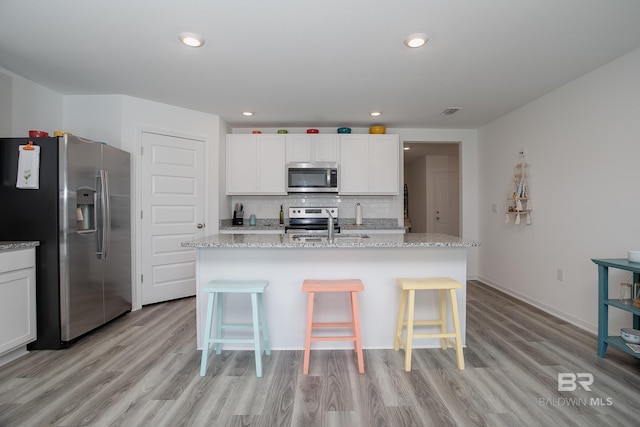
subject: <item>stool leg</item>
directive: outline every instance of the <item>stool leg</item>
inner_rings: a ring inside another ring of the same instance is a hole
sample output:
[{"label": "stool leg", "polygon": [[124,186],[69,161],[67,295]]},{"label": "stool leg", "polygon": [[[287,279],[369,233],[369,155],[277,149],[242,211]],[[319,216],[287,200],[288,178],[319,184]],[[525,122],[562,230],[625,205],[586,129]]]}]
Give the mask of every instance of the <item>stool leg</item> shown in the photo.
[{"label": "stool leg", "polygon": [[[440,331],[443,335],[447,333],[447,298],[445,289],[441,289],[439,292],[440,302]],[[447,338],[440,338],[441,349],[445,350],[447,347]]]},{"label": "stool leg", "polygon": [[411,371],[411,364],[412,348],[413,340],[414,318],[415,294],[415,290],[409,290],[408,301],[407,333],[406,343],[405,350],[405,371]]},{"label": "stool leg", "polygon": [[397,326],[396,331],[394,342],[394,350],[398,351],[401,343],[402,331],[404,324],[405,309],[407,298],[407,291],[403,290],[401,292],[401,297],[400,304],[398,312]]},{"label": "stool leg", "polygon": [[359,319],[359,313],[357,297],[357,292],[353,291],[351,294],[352,316],[352,322],[354,331],[355,339],[355,348],[357,355],[358,365],[358,369],[359,373],[364,374],[364,369],[363,354],[361,338],[361,333]]},{"label": "stool leg", "polygon": [[265,350],[265,355],[270,355],[270,344],[267,324],[266,317],[266,312],[264,307],[263,294],[259,292],[258,297],[258,304],[260,312],[263,338],[263,343]]},{"label": "stool leg", "polygon": [[256,292],[251,293],[252,311],[252,315],[254,338],[254,348],[256,368],[256,377],[262,377],[262,359],[261,361],[262,354],[260,340],[260,328],[258,306],[258,298]]},{"label": "stool leg", "polygon": [[456,344],[456,355],[458,368],[461,370],[465,369],[464,359],[461,336],[461,331],[457,301],[455,289],[450,289],[450,300],[452,308],[452,319],[454,328]]},{"label": "stool leg", "polygon": [[205,376],[207,367],[207,363],[209,354],[210,346],[211,331],[211,327],[213,312],[215,293],[209,293],[208,297],[206,317],[204,334],[202,344],[201,366],[200,371],[200,376]]},{"label": "stool leg", "polygon": [[308,308],[306,326],[305,345],[303,367],[303,374],[307,376],[309,368],[310,346],[311,344],[312,322],[313,316],[314,296],[315,292],[309,292],[308,301]]},{"label": "stool leg", "polygon": [[[223,332],[222,333],[223,327],[223,304],[224,294],[219,292],[215,295],[217,296],[216,331],[216,338],[221,339]],[[222,347],[222,343],[215,343],[216,354],[221,354]]]}]

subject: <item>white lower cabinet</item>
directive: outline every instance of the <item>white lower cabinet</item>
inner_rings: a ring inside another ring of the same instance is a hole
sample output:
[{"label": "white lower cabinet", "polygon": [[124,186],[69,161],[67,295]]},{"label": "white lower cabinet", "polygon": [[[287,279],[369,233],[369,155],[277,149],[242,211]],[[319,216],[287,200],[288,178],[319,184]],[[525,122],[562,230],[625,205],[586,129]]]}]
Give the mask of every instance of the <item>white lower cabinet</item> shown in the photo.
[{"label": "white lower cabinet", "polygon": [[37,338],[36,321],[36,301],[35,248],[27,248],[0,252],[0,364],[5,363],[24,353],[26,344],[33,341]]},{"label": "white lower cabinet", "polygon": [[342,135],[340,142],[340,194],[347,195],[399,195],[399,140],[398,135],[355,135]]}]

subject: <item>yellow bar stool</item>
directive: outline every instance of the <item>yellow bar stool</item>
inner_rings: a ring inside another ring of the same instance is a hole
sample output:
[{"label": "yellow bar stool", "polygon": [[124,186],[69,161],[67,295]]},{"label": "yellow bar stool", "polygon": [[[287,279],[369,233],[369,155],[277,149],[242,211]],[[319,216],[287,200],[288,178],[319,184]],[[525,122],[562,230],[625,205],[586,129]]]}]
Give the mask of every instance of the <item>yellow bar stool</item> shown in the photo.
[{"label": "yellow bar stool", "polygon": [[[357,355],[359,373],[364,373],[364,366],[360,327],[357,293],[364,290],[364,286],[361,280],[357,279],[348,279],[344,280],[303,280],[302,292],[308,292],[308,310],[307,314],[305,344],[303,368],[303,374],[308,375],[311,342],[324,341],[354,341],[354,349]],[[315,293],[325,293],[327,292],[345,292],[350,294],[351,306],[351,322],[313,322],[314,304]],[[352,328],[352,335],[330,336],[313,336],[311,331],[315,328]]]},{"label": "yellow bar stool", "polygon": [[[223,343],[254,343],[256,374],[257,378],[262,376],[262,347],[266,355],[270,355],[270,345],[263,299],[264,290],[270,283],[266,280],[212,280],[202,288],[202,292],[208,293],[208,298],[201,363],[200,376],[205,376],[208,358],[213,344],[217,354],[221,354]],[[252,324],[229,324],[223,322],[223,298],[224,294],[251,294]],[[235,330],[253,330],[252,338],[224,337],[222,332],[226,329]],[[217,301],[216,314],[216,334],[212,336],[212,325],[214,313],[214,301]],[[263,348],[261,344],[260,330],[262,331]]]},{"label": "yellow bar stool", "polygon": [[[398,351],[401,345],[405,351],[405,371],[411,371],[411,360],[413,340],[417,338],[440,338],[441,348],[446,349],[448,343],[456,350],[457,365],[460,370],[465,370],[458,306],[457,307],[456,289],[462,288],[462,284],[454,279],[443,277],[439,278],[397,278],[397,283],[401,289],[401,297],[394,343],[394,350]],[[414,311],[415,307],[415,292],[425,290],[440,290],[440,315],[439,319],[416,320]],[[414,333],[414,326],[440,326],[440,331],[436,333]],[[449,294],[453,327],[453,332],[447,332],[447,290]],[[406,341],[403,337],[403,330],[406,326]],[[408,313],[405,321],[405,311]]]}]

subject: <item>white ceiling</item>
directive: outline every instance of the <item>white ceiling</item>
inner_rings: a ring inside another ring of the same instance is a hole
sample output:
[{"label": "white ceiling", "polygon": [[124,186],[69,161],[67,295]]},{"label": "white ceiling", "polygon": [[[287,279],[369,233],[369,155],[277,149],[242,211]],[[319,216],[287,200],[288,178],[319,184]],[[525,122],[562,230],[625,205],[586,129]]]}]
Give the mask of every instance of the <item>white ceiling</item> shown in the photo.
[{"label": "white ceiling", "polygon": [[[214,114],[234,127],[331,126],[359,127],[379,123],[392,127],[477,128],[640,46],[640,0],[171,0],[0,0],[0,66],[62,94],[124,94]],[[200,33],[207,41],[201,49],[186,48],[178,43],[178,34],[185,31]],[[413,32],[425,32],[431,37],[427,46],[413,51],[403,46],[403,38]],[[453,116],[444,116],[439,113],[450,106],[463,108]],[[367,115],[371,110],[382,110],[384,115],[375,120]],[[245,118],[239,114],[244,110],[255,111],[255,117]]]}]

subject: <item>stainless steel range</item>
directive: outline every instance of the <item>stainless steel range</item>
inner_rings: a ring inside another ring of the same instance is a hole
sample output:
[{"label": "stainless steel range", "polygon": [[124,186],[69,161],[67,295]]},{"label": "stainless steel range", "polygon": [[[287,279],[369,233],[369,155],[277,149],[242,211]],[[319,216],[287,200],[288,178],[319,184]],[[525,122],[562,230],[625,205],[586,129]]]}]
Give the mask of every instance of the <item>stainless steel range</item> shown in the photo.
[{"label": "stainless steel range", "polygon": [[285,232],[288,234],[327,234],[330,221],[330,213],[333,218],[333,233],[340,233],[339,219],[339,212],[337,207],[291,207],[288,209],[289,219],[289,223],[285,228]]}]

